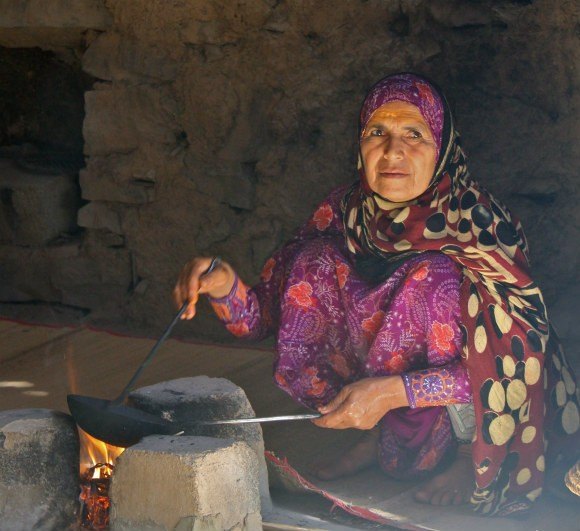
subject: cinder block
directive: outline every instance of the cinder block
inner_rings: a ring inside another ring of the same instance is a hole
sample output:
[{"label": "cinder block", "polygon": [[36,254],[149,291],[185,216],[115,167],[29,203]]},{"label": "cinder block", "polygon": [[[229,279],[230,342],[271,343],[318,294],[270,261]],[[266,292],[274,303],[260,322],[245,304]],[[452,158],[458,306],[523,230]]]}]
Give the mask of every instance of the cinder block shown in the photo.
[{"label": "cinder block", "polygon": [[80,200],[80,194],[74,176],[29,174],[17,168],[9,161],[0,161],[0,195],[2,207],[0,211],[0,241],[21,245],[39,245],[47,243],[61,234],[76,230],[76,216]]},{"label": "cinder block", "polygon": [[0,531],[28,531],[32,529],[50,530],[55,529],[66,529],[75,522],[79,505],[79,448],[76,427],[70,416],[60,412],[43,409],[20,409],[0,412]]},{"label": "cinder block", "polygon": [[260,502],[258,484],[258,464],[255,454],[245,443],[229,439],[183,436],[150,436],[126,450],[117,461],[111,484],[111,531],[158,531],[261,530]]},{"label": "cinder block", "polygon": [[141,388],[130,394],[130,401],[137,408],[174,422],[178,431],[183,430],[185,435],[193,435],[232,439],[246,442],[255,452],[259,465],[260,493],[262,504],[262,511],[270,511],[272,506],[269,492],[267,471],[264,454],[264,445],[262,431],[259,424],[200,426],[196,421],[254,417],[255,413],[243,390],[225,378],[211,378],[204,375],[173,380]]}]

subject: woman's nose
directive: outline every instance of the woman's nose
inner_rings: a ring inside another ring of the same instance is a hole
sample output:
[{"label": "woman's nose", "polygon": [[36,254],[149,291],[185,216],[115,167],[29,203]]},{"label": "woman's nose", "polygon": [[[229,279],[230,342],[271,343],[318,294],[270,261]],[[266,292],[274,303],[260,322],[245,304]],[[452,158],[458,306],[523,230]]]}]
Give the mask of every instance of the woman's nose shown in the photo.
[{"label": "woman's nose", "polygon": [[383,156],[386,159],[399,159],[403,157],[403,143],[401,139],[393,135],[386,138],[383,147],[384,151]]}]

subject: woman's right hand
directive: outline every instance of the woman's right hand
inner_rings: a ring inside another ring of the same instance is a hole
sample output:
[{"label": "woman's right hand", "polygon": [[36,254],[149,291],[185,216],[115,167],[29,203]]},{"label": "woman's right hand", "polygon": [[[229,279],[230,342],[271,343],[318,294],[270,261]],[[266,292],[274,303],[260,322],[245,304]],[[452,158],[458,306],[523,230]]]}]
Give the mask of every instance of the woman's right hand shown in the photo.
[{"label": "woman's right hand", "polygon": [[353,428],[367,430],[374,428],[387,412],[393,409],[409,405],[403,380],[399,374],[379,377],[370,377],[359,380],[347,385],[326,405],[317,409],[324,415],[312,421],[317,426],[326,428],[341,429]]},{"label": "woman's right hand", "polygon": [[180,308],[188,300],[188,306],[181,318],[189,320],[195,316],[196,312],[196,306],[200,293],[206,293],[215,298],[220,298],[229,294],[233,286],[235,279],[235,272],[229,264],[223,261],[210,273],[203,275],[209,267],[212,261],[211,257],[196,257],[185,264],[180,274],[177,282],[173,291],[173,295],[176,305]]}]

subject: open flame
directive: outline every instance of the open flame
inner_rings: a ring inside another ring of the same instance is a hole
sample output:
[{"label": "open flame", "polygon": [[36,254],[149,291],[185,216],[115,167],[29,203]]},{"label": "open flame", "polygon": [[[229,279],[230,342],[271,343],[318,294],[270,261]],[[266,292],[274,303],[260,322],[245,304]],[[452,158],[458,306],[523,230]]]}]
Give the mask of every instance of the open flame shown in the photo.
[{"label": "open flame", "polygon": [[80,443],[80,466],[81,492],[79,497],[81,504],[81,526],[87,529],[102,530],[108,528],[110,503],[108,494],[111,476],[114,469],[116,458],[126,449],[106,444],[78,428]]}]

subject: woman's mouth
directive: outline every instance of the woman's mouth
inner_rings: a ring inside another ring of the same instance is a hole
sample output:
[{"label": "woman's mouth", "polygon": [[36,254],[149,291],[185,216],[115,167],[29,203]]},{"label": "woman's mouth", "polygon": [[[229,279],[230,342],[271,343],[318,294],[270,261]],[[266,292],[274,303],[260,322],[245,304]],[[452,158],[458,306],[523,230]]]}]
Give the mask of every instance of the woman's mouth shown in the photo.
[{"label": "woman's mouth", "polygon": [[394,170],[392,171],[379,171],[379,176],[384,178],[393,179],[398,179],[407,177],[409,174],[405,172]]}]

